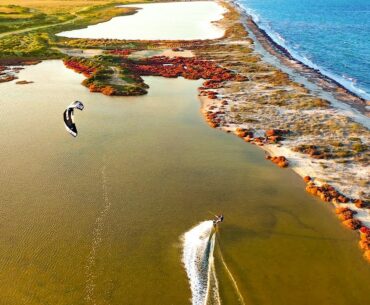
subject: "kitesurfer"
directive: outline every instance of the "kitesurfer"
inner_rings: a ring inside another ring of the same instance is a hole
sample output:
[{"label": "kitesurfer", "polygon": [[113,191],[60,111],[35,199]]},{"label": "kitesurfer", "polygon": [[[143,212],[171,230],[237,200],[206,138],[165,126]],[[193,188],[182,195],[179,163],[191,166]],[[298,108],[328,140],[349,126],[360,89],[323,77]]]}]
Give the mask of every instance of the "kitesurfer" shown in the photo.
[{"label": "kitesurfer", "polygon": [[213,225],[216,226],[220,223],[223,222],[224,218],[223,214],[219,214],[221,215],[215,215],[215,219],[213,221]]},{"label": "kitesurfer", "polygon": [[76,108],[82,111],[84,108],[84,107],[83,103],[79,101],[75,101],[67,107],[63,114],[64,123],[67,131],[73,136],[76,137],[77,135],[77,130],[76,126],[74,122],[74,109]]}]

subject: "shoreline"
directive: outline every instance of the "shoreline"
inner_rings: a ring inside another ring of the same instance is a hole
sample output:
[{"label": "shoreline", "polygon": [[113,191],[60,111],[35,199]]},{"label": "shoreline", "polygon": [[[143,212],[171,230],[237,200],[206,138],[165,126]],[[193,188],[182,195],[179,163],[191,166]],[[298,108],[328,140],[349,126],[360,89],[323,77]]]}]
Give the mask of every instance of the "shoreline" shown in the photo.
[{"label": "shoreline", "polygon": [[[207,89],[201,88],[200,92],[201,110],[210,126],[227,132],[232,133],[248,142],[256,145],[263,149],[267,154],[266,159],[270,160],[282,167],[289,167],[305,180],[307,184],[306,191],[318,197],[326,202],[332,202],[336,208],[336,213],[345,226],[352,229],[370,228],[370,215],[368,195],[361,199],[357,195],[363,191],[356,190],[357,183],[349,178],[343,178],[338,181],[333,181],[328,174],[328,168],[332,169],[333,178],[338,176],[338,172],[342,174],[348,171],[352,171],[352,178],[356,176],[355,170],[361,173],[365,180],[368,165],[365,161],[363,171],[355,165],[357,161],[347,161],[343,164],[336,164],[335,161],[330,159],[319,162],[316,157],[316,153],[310,157],[298,152],[293,152],[291,144],[292,140],[285,136],[274,143],[270,143],[270,138],[267,133],[273,131],[278,132],[275,136],[280,137],[278,133],[280,129],[276,127],[269,129],[265,127],[256,130],[255,124],[246,124],[235,122],[235,118],[230,116],[232,107],[244,105],[245,107],[245,102],[241,101],[243,95],[249,93],[240,91],[236,94],[230,94],[229,84],[224,85],[219,88],[212,88],[212,96],[207,95]],[[324,113],[324,117],[331,114],[341,116],[342,114],[338,112],[334,105],[326,104],[324,108],[328,107],[328,110],[318,110]],[[365,257],[369,259],[369,231],[365,235],[366,245],[364,246],[360,243],[360,247],[365,253]],[[238,12],[242,18],[244,14],[238,10],[239,5],[235,5],[235,1],[225,1],[226,5],[228,4]],[[366,129],[364,141],[368,141],[368,129]],[[320,77],[318,81],[322,80],[321,74],[317,73],[314,75]],[[365,144],[365,154],[369,144]],[[356,109],[360,109],[356,103]],[[244,26],[244,21],[240,21]],[[347,167],[347,162],[350,162]],[[275,115],[279,113],[278,110]]]},{"label": "shoreline", "polygon": [[277,58],[282,64],[296,71],[306,78],[309,81],[317,85],[324,90],[331,92],[335,98],[342,102],[346,103],[355,108],[365,115],[370,116],[369,110],[367,108],[370,104],[370,100],[365,99],[353,91],[352,91],[335,79],[325,74],[321,71],[304,63],[290,53],[288,49],[278,43],[264,30],[257,24],[253,18],[237,0],[227,0],[238,10],[241,15],[245,19],[243,23],[249,31],[253,33],[266,52]]},{"label": "shoreline", "polygon": [[[255,36],[261,44],[265,51],[283,61],[281,64],[300,72],[301,72],[297,67],[296,63],[304,68],[309,70],[311,77],[307,79],[308,83],[314,81],[321,88],[330,92],[332,92],[333,87],[327,88],[321,83],[317,83],[324,79],[329,82],[333,82],[333,84],[347,91],[348,95],[352,98],[363,103],[370,102],[358,96],[351,91],[345,88],[334,80],[322,74],[318,71],[300,62],[291,55],[288,50],[278,44],[263,30],[259,28],[250,15],[246,13],[245,9],[241,7],[237,0],[220,0],[218,1],[228,3],[243,17],[247,17],[247,23],[253,22],[255,28],[254,35],[256,31],[262,35],[264,40],[260,41],[259,37]],[[339,101],[349,105],[354,111],[359,110],[364,113],[364,105],[359,109],[359,105],[352,102],[348,103],[348,100],[341,100]],[[270,147],[261,146],[261,148],[270,153],[277,155],[280,147],[274,147],[270,145]],[[241,23],[246,26],[247,33],[252,30],[241,19]],[[301,173],[302,178],[311,172],[306,170]],[[369,126],[364,122],[359,122],[365,127],[369,130]],[[289,60],[294,60],[293,65]],[[334,109],[337,106],[332,105]],[[287,64],[286,64],[285,60],[288,60]],[[299,170],[295,172],[299,174]],[[369,221],[368,225],[370,225],[370,217]],[[275,68],[280,69],[280,66]],[[279,53],[280,50],[283,54]],[[267,42],[270,45],[266,45]]]}]

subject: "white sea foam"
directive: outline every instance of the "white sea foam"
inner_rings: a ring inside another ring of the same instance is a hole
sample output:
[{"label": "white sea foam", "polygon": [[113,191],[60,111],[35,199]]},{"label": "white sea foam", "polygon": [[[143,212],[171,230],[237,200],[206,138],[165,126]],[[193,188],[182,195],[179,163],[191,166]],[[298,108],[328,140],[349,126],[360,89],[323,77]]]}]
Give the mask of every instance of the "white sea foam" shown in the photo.
[{"label": "white sea foam", "polygon": [[212,221],[204,221],[199,224],[184,234],[183,239],[183,262],[189,279],[192,296],[192,305],[201,305],[212,304],[217,305],[221,304],[220,295],[219,297],[218,281],[216,275],[214,261],[215,233]]}]

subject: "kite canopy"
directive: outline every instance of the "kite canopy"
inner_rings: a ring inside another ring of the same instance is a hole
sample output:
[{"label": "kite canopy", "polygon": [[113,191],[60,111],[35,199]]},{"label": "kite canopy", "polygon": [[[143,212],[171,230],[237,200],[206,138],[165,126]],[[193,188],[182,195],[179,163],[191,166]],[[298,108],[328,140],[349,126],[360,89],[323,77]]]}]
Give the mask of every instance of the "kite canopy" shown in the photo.
[{"label": "kite canopy", "polygon": [[81,112],[84,108],[84,107],[83,103],[79,101],[75,101],[67,107],[63,114],[63,117],[66,129],[72,136],[76,137],[77,135],[77,130],[76,126],[74,122],[74,110],[75,108],[81,110]]}]

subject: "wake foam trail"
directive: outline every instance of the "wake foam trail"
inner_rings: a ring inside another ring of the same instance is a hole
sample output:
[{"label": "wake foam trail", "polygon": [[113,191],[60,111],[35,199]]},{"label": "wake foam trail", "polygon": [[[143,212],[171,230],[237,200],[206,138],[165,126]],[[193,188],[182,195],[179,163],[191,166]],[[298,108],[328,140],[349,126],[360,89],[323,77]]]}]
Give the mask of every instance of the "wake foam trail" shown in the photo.
[{"label": "wake foam trail", "polygon": [[221,250],[218,247],[218,254],[221,259],[221,261],[234,287],[236,293],[238,297],[240,304],[245,305],[245,302],[243,296],[240,291],[236,281],[232,273],[228,267],[226,263],[222,254]]},{"label": "wake foam trail", "polygon": [[96,305],[96,300],[94,294],[95,294],[96,278],[97,277],[95,272],[96,258],[97,251],[102,241],[102,235],[106,216],[108,213],[111,206],[111,203],[109,199],[108,192],[106,170],[106,166],[103,166],[101,171],[102,181],[102,190],[103,200],[104,204],[95,221],[95,224],[93,232],[93,238],[90,251],[88,256],[87,261],[85,268],[86,282],[85,293],[86,291],[85,300],[87,304]]},{"label": "wake foam trail", "polygon": [[184,234],[183,239],[183,262],[189,279],[192,296],[192,305],[206,305],[210,304],[215,305],[220,305],[221,302],[219,294],[218,283],[215,270],[214,259],[215,235],[212,221],[204,221]]}]

